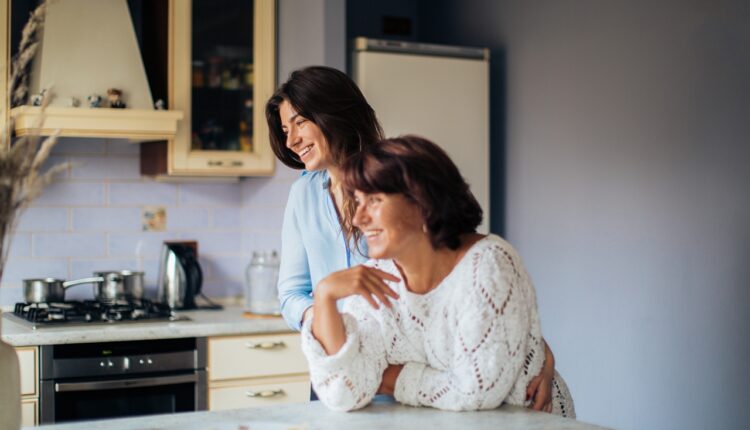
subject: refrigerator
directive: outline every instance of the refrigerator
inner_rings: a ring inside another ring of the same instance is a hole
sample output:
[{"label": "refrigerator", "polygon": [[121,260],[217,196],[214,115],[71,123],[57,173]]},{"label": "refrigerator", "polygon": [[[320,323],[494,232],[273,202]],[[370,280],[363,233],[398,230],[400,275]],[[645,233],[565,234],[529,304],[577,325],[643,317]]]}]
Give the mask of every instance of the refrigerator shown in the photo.
[{"label": "refrigerator", "polygon": [[490,220],[489,154],[489,49],[474,48],[363,38],[356,38],[353,43],[352,62],[352,76],[375,111],[387,137],[409,134],[420,135],[441,146],[457,165],[483,210],[483,221],[477,231],[488,233]]}]

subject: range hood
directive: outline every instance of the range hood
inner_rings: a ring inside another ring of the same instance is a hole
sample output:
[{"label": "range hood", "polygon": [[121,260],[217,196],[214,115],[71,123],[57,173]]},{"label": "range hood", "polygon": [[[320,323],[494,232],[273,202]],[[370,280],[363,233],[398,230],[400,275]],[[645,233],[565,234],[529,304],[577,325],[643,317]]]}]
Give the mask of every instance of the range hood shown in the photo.
[{"label": "range hood", "polygon": [[[181,112],[155,109],[128,6],[126,0],[77,0],[48,2],[44,27],[30,76],[30,95],[40,94],[44,89],[51,95],[41,128],[42,135],[59,131],[60,136],[122,138],[136,141],[172,139],[176,133],[177,123],[183,116]],[[15,135],[30,134],[37,125],[42,108],[35,106],[19,106],[12,109],[10,114],[15,120]],[[118,109],[108,107],[107,92],[109,88],[121,89],[126,108]],[[90,107],[87,99],[92,94],[102,98],[101,107]],[[73,98],[79,103],[78,107],[71,107]]]}]

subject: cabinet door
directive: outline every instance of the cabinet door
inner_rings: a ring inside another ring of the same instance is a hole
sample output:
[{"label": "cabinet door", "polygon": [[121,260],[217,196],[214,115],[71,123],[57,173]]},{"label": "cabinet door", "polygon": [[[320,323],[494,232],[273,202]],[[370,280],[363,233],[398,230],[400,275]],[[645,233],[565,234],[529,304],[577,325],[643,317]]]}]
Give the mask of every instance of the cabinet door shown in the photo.
[{"label": "cabinet door", "polygon": [[24,399],[21,403],[21,423],[22,427],[35,426],[39,423],[37,421],[38,411],[38,403],[37,399]]},{"label": "cabinet door", "polygon": [[209,390],[209,410],[221,410],[284,404],[309,402],[310,392],[310,382],[306,375],[302,377],[252,380],[232,382],[232,385],[226,385],[218,387],[211,386]]},{"label": "cabinet door", "polygon": [[214,381],[263,376],[300,374],[308,372],[307,362],[301,350],[299,334],[295,334],[219,337],[209,339],[209,380]]},{"label": "cabinet door", "polygon": [[19,360],[21,383],[21,394],[25,396],[37,394],[38,377],[37,368],[38,370],[37,351],[37,347],[23,347],[16,350]]},{"label": "cabinet door", "polygon": [[270,148],[264,111],[265,103],[275,89],[275,35],[276,9],[275,0],[238,1],[234,0],[171,0],[170,28],[171,33],[169,73],[172,83],[169,90],[170,107],[184,112],[185,118],[179,125],[176,138],[169,142],[169,174],[218,176],[271,175],[274,169],[274,156]]}]

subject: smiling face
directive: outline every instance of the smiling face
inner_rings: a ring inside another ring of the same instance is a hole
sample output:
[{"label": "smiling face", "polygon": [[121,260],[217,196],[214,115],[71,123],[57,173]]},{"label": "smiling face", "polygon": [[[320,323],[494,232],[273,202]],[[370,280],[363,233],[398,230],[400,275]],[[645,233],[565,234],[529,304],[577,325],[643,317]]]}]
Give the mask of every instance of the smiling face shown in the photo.
[{"label": "smiling face", "polygon": [[327,169],[331,166],[331,156],[328,143],[320,127],[310,120],[299,115],[288,101],[284,100],[279,106],[279,113],[282,130],[286,136],[286,147],[295,153],[308,171]]},{"label": "smiling face", "polygon": [[425,241],[429,241],[427,234],[422,230],[423,222],[421,212],[418,206],[401,194],[372,193],[372,194],[355,191],[354,196],[357,206],[356,212],[353,220],[354,225],[361,230],[367,242],[369,257],[378,259],[389,258],[397,259],[406,253],[415,250],[414,246]]}]

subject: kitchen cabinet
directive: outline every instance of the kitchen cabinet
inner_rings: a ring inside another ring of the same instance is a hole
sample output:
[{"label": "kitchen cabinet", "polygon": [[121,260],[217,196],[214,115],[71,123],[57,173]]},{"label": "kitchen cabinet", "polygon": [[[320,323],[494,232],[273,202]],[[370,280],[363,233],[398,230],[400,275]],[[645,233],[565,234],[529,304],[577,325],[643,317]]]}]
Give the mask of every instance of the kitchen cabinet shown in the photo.
[{"label": "kitchen cabinet", "polygon": [[[44,120],[40,124],[41,108],[36,106],[11,105],[8,84],[11,72],[10,60],[17,52],[21,31],[37,2],[25,0],[0,0],[0,46],[2,50],[2,85],[0,89],[0,130],[6,131],[5,126],[13,118],[13,131],[16,136],[57,134],[63,137],[87,137],[128,139],[135,142],[174,138],[178,123],[183,117],[182,112],[171,110],[155,110],[149,104],[135,109],[124,109],[69,107],[64,104],[71,94],[55,94],[43,116]],[[54,41],[59,46],[71,46],[70,51],[55,49],[46,49],[44,63],[54,65],[56,72],[58,87],[67,88],[63,83],[70,80],[82,81],[81,86],[91,85],[86,78],[80,76],[80,70],[74,67],[79,63],[72,54],[85,55],[88,47],[67,38],[70,32],[65,32]],[[128,6],[112,3],[110,11],[116,12]],[[105,90],[95,85],[91,88],[91,94]],[[41,73],[42,65],[32,67],[32,73]],[[85,94],[74,93],[80,102],[84,102]],[[41,63],[40,57],[42,50],[38,49],[35,58]],[[103,25],[112,26],[106,19],[102,19]],[[57,2],[47,8],[59,6]],[[40,46],[45,43],[40,39]],[[31,77],[30,83],[36,81]]]},{"label": "kitchen cabinet", "polygon": [[208,366],[209,380],[209,410],[222,410],[276,404],[308,402],[310,391],[309,374],[306,360],[301,350],[300,337],[296,332],[283,334],[215,337],[209,338]]},{"label": "kitchen cabinet", "polygon": [[264,109],[265,103],[275,88],[276,0],[256,0],[248,2],[238,2],[234,0],[170,0],[168,19],[168,106],[184,113],[184,120],[179,124],[175,138],[160,142],[147,142],[141,146],[141,174],[159,177],[232,177],[274,174],[275,159],[269,144]]},{"label": "kitchen cabinet", "polygon": [[38,347],[21,347],[16,349],[19,360],[20,369],[22,404],[22,426],[29,426],[37,425],[38,421],[38,410],[39,392],[38,387],[39,383],[38,370]]}]

